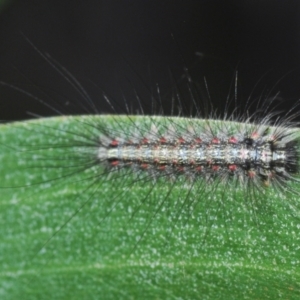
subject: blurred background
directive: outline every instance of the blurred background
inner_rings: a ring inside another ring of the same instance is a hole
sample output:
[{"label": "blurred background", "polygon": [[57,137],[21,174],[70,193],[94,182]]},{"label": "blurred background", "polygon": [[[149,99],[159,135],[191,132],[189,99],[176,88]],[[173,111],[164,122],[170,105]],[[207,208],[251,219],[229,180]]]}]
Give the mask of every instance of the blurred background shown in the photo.
[{"label": "blurred background", "polygon": [[[221,111],[227,98],[235,99],[235,78],[238,77],[237,92],[238,105],[242,107],[250,95],[253,102],[276,96],[279,109],[289,109],[300,97],[300,2],[283,0],[200,0],[196,1],[162,0],[76,0],[0,0],[0,95],[0,120],[5,121],[28,119],[35,115],[48,116],[60,114],[79,114],[93,112],[110,112],[111,108],[102,95],[107,95],[118,113],[126,112],[125,102],[132,112],[144,110],[148,114],[153,113],[153,102],[167,114],[171,114],[172,98],[179,94],[183,112],[190,115],[193,101],[199,103],[210,102]],[[95,107],[88,104],[70,82],[70,76],[74,76],[92,100]],[[193,89],[194,99],[189,92],[189,88]],[[234,109],[235,104],[233,100],[230,109]],[[176,103],[175,114],[180,109]],[[41,99],[46,105],[36,99]]]}]

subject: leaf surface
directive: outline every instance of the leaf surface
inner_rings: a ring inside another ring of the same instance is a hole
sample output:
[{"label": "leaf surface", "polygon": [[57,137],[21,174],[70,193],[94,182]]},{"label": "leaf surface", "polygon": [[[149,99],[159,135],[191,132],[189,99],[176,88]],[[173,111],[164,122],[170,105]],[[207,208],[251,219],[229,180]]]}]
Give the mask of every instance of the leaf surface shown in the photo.
[{"label": "leaf surface", "polygon": [[[155,182],[126,170],[111,175],[99,165],[92,165],[88,158],[91,150],[86,151],[82,160],[82,141],[87,139],[96,141],[95,134],[97,128],[84,121],[78,122],[78,117],[58,117],[0,126],[0,228],[0,299],[219,299],[300,299],[300,221],[284,203],[299,203],[296,195],[283,196],[271,190],[266,197],[259,193],[257,202],[246,203],[242,191],[233,197],[230,190],[221,185],[208,194],[203,194],[203,185],[191,186],[186,179],[171,181],[162,178]],[[98,116],[89,118],[101,119],[101,124],[119,122],[126,125],[122,117]],[[85,125],[84,137],[77,135]]]}]

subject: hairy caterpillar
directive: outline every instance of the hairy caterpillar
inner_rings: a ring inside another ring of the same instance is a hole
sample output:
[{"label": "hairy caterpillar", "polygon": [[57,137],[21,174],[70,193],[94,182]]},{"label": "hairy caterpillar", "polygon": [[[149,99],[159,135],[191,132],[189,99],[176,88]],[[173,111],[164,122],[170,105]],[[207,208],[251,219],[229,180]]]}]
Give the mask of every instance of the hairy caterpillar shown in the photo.
[{"label": "hairy caterpillar", "polygon": [[[12,189],[3,188],[4,206],[2,222],[6,236],[2,236],[4,253],[15,252],[14,261],[5,263],[1,276],[5,285],[2,289],[6,293],[36,297],[41,288],[48,286],[44,298],[73,296],[76,276],[80,278],[78,292],[82,283],[84,292],[108,298],[130,298],[132,293],[137,297],[142,297],[146,291],[149,299],[155,296],[166,298],[185,294],[184,285],[190,286],[187,298],[210,298],[225,285],[234,287],[225,291],[225,295],[246,298],[249,292],[245,287],[250,284],[256,287],[252,295],[272,299],[281,296],[299,296],[298,248],[299,242],[298,232],[299,192],[298,174],[299,156],[299,134],[293,121],[297,114],[297,105],[278,119],[267,101],[262,119],[255,115],[237,114],[218,118],[212,111],[209,118],[198,109],[194,117],[161,116],[107,115],[60,117],[34,121],[2,128],[1,182],[10,182]],[[11,237],[21,236],[22,244],[8,242]],[[29,252],[23,249],[36,249],[33,259],[28,259]],[[156,288],[150,289],[148,285],[149,279]],[[99,277],[100,285],[91,284]],[[73,274],[65,281],[69,271]],[[208,288],[212,283],[216,288]],[[187,277],[179,276],[183,272]]]}]

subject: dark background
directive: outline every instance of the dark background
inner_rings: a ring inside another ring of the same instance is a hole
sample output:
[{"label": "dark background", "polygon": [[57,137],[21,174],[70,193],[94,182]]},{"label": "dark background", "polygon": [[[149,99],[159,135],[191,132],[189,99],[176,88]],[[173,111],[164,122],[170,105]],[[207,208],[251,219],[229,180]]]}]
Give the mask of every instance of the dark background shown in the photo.
[{"label": "dark background", "polygon": [[[178,92],[185,113],[189,113],[191,97],[188,93],[187,84],[190,75],[193,83],[189,85],[197,90],[196,101],[203,102],[210,98],[215,107],[223,107],[227,97],[234,98],[234,83],[236,71],[238,69],[238,103],[242,103],[251,95],[252,101],[273,96],[278,92],[279,109],[287,109],[300,98],[300,2],[283,0],[230,0],[185,1],[173,0],[164,1],[150,0],[96,0],[48,0],[17,0],[9,2],[0,12],[0,80],[23,90],[27,95],[10,87],[0,85],[0,120],[13,120],[31,118],[30,113],[44,116],[62,113],[83,113],[95,111],[66,80],[66,72],[61,76],[54,66],[42,57],[35,48],[43,53],[47,53],[57,62],[56,66],[67,69],[87,91],[100,113],[112,111],[103,97],[104,92],[110,99],[118,113],[124,112],[125,101],[133,112],[139,109],[137,94],[146,114],[150,113],[154,102],[162,103],[165,114],[169,114],[174,90]],[[41,98],[47,105],[43,104],[32,96]],[[209,94],[206,89],[204,77],[206,78]]]}]

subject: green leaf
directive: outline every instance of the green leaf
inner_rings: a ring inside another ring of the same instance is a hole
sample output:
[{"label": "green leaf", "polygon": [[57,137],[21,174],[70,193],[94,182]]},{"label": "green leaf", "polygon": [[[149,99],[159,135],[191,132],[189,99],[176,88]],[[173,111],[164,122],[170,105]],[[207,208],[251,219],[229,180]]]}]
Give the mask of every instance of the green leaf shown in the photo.
[{"label": "green leaf", "polygon": [[[98,139],[99,126],[110,124],[117,130],[126,131],[134,118],[105,116],[88,117],[63,117],[0,125],[0,222],[1,226],[0,261],[0,299],[217,299],[300,299],[300,222],[296,216],[299,199],[294,195],[281,195],[271,189],[247,200],[243,191],[236,187],[233,195],[233,187],[219,185],[206,194],[203,183],[191,185],[185,177],[174,181],[161,178],[155,183],[144,175],[137,175],[128,170],[107,174],[107,170],[93,160]],[[141,127],[146,126],[148,117],[140,117]]]}]

